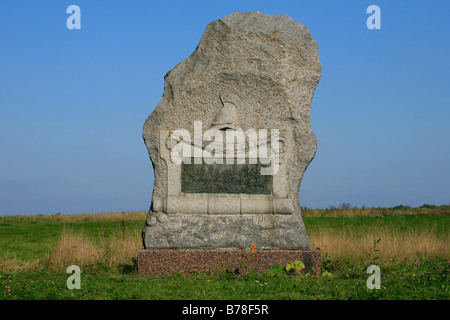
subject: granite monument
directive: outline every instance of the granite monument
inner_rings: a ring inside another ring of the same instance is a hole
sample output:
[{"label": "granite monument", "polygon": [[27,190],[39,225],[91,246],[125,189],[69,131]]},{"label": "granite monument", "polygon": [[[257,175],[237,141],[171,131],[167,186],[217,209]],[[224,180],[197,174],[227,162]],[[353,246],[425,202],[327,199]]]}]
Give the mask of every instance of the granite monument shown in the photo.
[{"label": "granite monument", "polygon": [[310,109],[313,95],[321,74],[318,46],[306,27],[285,15],[268,15],[257,12],[235,12],[229,16],[209,23],[195,51],[165,75],[163,97],[144,124],[143,137],[153,165],[155,178],[151,205],[142,235],[144,248],[159,250],[217,249],[230,250],[243,248],[253,244],[262,250],[309,250],[309,240],[302,220],[299,198],[301,180],[317,149],[317,139],[310,126]]}]

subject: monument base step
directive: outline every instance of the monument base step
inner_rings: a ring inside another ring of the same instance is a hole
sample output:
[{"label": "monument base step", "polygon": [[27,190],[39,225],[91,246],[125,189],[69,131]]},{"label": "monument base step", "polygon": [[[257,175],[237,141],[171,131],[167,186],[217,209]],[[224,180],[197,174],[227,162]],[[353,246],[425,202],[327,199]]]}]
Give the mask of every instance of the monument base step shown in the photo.
[{"label": "monument base step", "polygon": [[248,273],[250,269],[260,273],[270,270],[276,264],[284,266],[296,260],[302,261],[305,266],[305,271],[313,273],[320,273],[322,260],[320,250],[284,250],[280,249],[251,251],[251,249],[244,251],[237,249],[141,249],[138,254],[137,265],[139,274],[154,276],[175,273],[198,273],[223,271],[228,270],[235,273],[242,274]]}]

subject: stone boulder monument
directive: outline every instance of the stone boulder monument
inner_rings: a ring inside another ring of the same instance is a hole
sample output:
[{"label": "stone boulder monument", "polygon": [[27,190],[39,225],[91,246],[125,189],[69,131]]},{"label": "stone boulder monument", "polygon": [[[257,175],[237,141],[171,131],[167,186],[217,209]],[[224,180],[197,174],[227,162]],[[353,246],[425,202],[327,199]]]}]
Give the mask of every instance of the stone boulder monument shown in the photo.
[{"label": "stone boulder monument", "polygon": [[138,260],[141,267],[155,271],[157,261],[168,259],[198,261],[223,260],[226,253],[231,257],[237,252],[252,245],[272,263],[279,263],[281,256],[295,261],[300,253],[304,259],[317,260],[317,252],[309,249],[308,237],[302,220],[299,199],[300,186],[303,174],[314,156],[317,148],[317,141],[310,124],[310,108],[314,92],[320,78],[321,70],[317,44],[310,34],[308,28],[285,15],[267,15],[257,12],[236,12],[226,17],[209,23],[195,51],[165,75],[163,98],[144,123],[143,136],[153,165],[155,178],[151,207],[142,233],[144,247]]}]

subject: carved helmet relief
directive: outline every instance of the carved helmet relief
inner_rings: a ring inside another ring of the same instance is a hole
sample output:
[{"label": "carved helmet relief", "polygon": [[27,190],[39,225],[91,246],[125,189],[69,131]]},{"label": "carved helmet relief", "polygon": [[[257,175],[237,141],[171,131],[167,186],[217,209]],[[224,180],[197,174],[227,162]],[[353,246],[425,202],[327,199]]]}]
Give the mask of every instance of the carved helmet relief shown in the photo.
[{"label": "carved helmet relief", "polygon": [[217,113],[212,123],[212,127],[220,130],[235,129],[240,128],[239,123],[236,105],[228,99],[224,99],[221,95],[220,97],[219,95],[222,106]]}]

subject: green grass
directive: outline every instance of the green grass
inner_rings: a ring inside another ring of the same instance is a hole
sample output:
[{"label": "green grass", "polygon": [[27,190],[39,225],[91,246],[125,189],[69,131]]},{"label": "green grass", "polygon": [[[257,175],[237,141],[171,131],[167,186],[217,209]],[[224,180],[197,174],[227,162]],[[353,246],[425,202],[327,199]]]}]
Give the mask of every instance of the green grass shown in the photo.
[{"label": "green grass", "polygon": [[365,265],[342,265],[332,271],[332,277],[305,275],[293,275],[283,274],[271,275],[267,273],[242,276],[224,273],[220,274],[186,275],[177,274],[154,277],[143,277],[134,272],[126,274],[113,274],[95,270],[81,274],[81,289],[69,290],[66,285],[68,274],[51,272],[43,268],[35,268],[35,270],[17,273],[0,273],[0,299],[73,299],[90,300],[119,299],[123,300],[134,299],[174,299],[203,300],[220,299],[233,300],[262,299],[266,300],[299,299],[390,299],[449,299],[449,283],[447,278],[449,271],[449,261],[440,258],[430,260],[411,262],[391,267],[381,267],[381,289],[369,290],[366,286],[367,277]]}]

